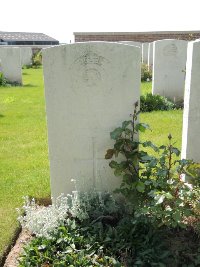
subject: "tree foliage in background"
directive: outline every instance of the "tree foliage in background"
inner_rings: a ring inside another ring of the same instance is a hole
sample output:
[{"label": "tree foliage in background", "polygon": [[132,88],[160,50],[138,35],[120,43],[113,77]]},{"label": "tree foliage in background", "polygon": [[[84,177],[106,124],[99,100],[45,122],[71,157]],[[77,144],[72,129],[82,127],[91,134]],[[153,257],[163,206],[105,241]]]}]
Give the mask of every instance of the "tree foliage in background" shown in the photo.
[{"label": "tree foliage in background", "polygon": [[32,67],[35,68],[39,68],[42,64],[42,52],[40,51],[35,53],[34,53],[32,57]]}]

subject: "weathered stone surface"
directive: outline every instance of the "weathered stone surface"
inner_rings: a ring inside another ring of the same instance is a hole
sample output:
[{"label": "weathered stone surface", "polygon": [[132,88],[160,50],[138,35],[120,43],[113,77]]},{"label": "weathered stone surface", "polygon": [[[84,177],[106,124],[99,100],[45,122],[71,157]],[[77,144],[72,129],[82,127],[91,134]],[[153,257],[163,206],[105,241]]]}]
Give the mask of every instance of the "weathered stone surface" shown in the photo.
[{"label": "weathered stone surface", "polygon": [[183,101],[184,94],[185,76],[185,70],[187,54],[187,46],[188,42],[181,40],[173,40],[167,39],[169,40],[162,40],[154,42],[154,50],[153,55],[154,53],[153,72],[153,94],[158,94],[166,97],[176,102]]},{"label": "weathered stone surface", "polygon": [[21,61],[20,48],[12,48],[0,47],[0,71],[2,71],[6,79],[11,82],[15,82],[19,84],[22,84],[22,78],[21,65]]},{"label": "weathered stone surface", "polygon": [[33,55],[32,50],[30,47],[20,47],[21,53],[21,63],[22,67],[24,65],[30,65],[32,62],[32,53]]},{"label": "weathered stone surface", "polygon": [[119,43],[131,45],[137,46],[141,48],[142,48],[142,43],[141,42],[131,41],[120,41]]},{"label": "weathered stone surface", "polygon": [[200,143],[199,139],[200,135],[200,106],[199,102],[200,98],[200,41],[198,40],[193,42],[189,42],[188,47],[187,55],[186,76],[185,90],[184,105],[183,124],[182,145],[182,158],[191,159],[197,162],[200,162]]},{"label": "weathered stone surface", "polygon": [[149,43],[143,43],[142,46],[142,63],[144,64],[148,64],[148,55]]},{"label": "weathered stone surface", "polygon": [[149,43],[148,52],[148,66],[152,68],[153,64],[153,42],[151,43]]},{"label": "weathered stone surface", "polygon": [[[119,185],[121,179],[117,179],[108,165],[109,161],[104,159],[105,153],[108,148],[112,147],[113,143],[110,138],[110,132],[120,125],[122,121],[129,119],[129,115],[133,109],[133,103],[139,100],[140,76],[140,49],[134,46],[125,45],[117,43],[97,42],[89,43],[78,43],[50,48],[43,50],[44,75],[48,131],[52,195],[55,197],[63,193],[70,193],[75,189],[84,191],[88,191],[95,188],[100,191],[107,190],[112,190]],[[76,180],[76,187],[75,186],[71,179]]]}]

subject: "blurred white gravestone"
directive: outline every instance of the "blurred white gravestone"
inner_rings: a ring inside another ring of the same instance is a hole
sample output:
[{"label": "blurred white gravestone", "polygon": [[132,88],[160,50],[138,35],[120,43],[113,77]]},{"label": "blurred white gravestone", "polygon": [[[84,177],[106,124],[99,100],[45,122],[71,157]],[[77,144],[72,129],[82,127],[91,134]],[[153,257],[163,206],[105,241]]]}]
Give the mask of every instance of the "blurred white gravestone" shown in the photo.
[{"label": "blurred white gravestone", "polygon": [[29,47],[20,47],[21,51],[21,66],[26,65],[31,65],[32,61],[32,54],[33,56],[32,49]]},{"label": "blurred white gravestone", "polygon": [[107,149],[113,147],[113,142],[110,138],[110,132],[121,125],[122,121],[129,119],[129,115],[133,110],[133,103],[139,100],[140,92],[140,49],[137,47],[115,43],[99,42],[92,42],[88,43],[78,43],[43,49],[44,77],[47,115],[48,133],[52,196],[56,197],[62,193],[70,193],[75,190],[75,186],[71,179],[76,180],[76,190],[84,191],[88,191],[95,188],[101,191],[108,190],[112,190],[119,186],[121,180],[114,176],[113,172],[109,166],[109,161],[104,159],[105,154]]},{"label": "blurred white gravestone", "polygon": [[141,48],[142,48],[142,43],[141,42],[133,41],[120,41],[119,43],[131,45],[137,46]]},{"label": "blurred white gravestone", "polygon": [[141,50],[140,54],[141,56],[141,63],[142,61],[142,43],[135,41],[121,41],[118,43],[129,45],[136,46],[140,48]]},{"label": "blurred white gravestone", "polygon": [[188,159],[192,159],[196,162],[200,162],[200,143],[199,139],[200,135],[200,103],[199,105],[200,97],[200,42],[198,39],[197,41],[189,42],[188,47],[187,59],[186,72],[185,95],[184,100],[183,126],[182,139],[182,158]]},{"label": "blurred white gravestone", "polygon": [[1,61],[0,71],[2,71],[6,79],[11,82],[15,83],[22,84],[22,80],[21,61],[21,55],[20,48],[14,48],[4,47],[0,47],[0,63]]},{"label": "blurred white gravestone", "polygon": [[151,42],[150,44],[149,42],[148,51],[148,63],[147,63],[149,67],[151,67],[152,69],[153,63],[153,42]]},{"label": "blurred white gravestone", "polygon": [[149,43],[143,43],[142,46],[142,63],[144,64],[148,64],[148,55]]},{"label": "blurred white gravestone", "polygon": [[170,99],[175,102],[183,101],[184,95],[185,75],[185,71],[187,55],[187,46],[188,42],[181,40],[173,40],[170,39],[166,40],[154,41],[153,54],[154,54],[153,71],[153,79],[152,90],[153,94],[158,94],[166,97]]}]

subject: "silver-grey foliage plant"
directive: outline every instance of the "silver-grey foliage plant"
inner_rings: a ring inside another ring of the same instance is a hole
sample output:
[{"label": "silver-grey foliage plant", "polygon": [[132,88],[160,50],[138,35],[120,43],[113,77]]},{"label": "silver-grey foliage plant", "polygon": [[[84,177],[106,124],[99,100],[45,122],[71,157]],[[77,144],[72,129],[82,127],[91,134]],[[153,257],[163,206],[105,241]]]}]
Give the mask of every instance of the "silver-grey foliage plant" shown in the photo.
[{"label": "silver-grey foliage plant", "polygon": [[50,239],[52,233],[57,231],[58,227],[64,223],[68,222],[68,217],[76,218],[80,221],[93,217],[94,219],[105,214],[115,212],[119,209],[115,200],[112,195],[108,193],[94,192],[82,193],[74,191],[72,195],[66,195],[68,196],[61,195],[56,199],[52,201],[52,205],[46,207],[42,207],[37,204],[36,203],[35,199],[31,199],[31,200],[27,197],[24,198],[24,204],[22,209],[17,209],[19,214],[18,220],[22,226],[22,227],[27,229],[38,237],[45,237]]}]

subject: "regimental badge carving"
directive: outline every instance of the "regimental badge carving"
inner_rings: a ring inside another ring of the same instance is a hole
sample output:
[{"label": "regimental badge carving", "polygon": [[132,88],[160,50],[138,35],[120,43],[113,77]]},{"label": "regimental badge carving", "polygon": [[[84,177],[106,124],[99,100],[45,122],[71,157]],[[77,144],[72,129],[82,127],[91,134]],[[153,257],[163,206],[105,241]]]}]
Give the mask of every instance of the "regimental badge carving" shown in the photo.
[{"label": "regimental badge carving", "polygon": [[106,73],[105,74],[105,69],[107,69],[107,64],[109,64],[109,60],[108,60],[97,53],[90,50],[86,50],[84,54],[76,59],[73,63],[71,67],[72,70],[76,72],[77,78],[79,78],[79,82],[84,84],[84,85],[88,87],[92,87],[97,85],[102,82],[103,77]]}]

